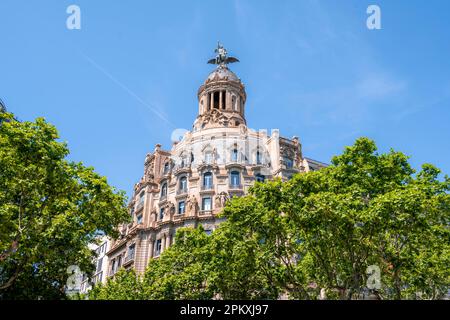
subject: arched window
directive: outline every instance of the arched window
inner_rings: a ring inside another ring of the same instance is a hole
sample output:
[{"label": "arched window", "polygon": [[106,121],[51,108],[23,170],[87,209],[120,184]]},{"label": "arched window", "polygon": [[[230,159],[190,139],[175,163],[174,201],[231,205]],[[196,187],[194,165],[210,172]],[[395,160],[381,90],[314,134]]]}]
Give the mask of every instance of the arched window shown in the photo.
[{"label": "arched window", "polygon": [[204,189],[212,189],[213,184],[212,173],[210,172],[205,172],[203,176],[203,185]]},{"label": "arched window", "polygon": [[161,196],[162,198],[167,196],[167,184],[166,182],[162,184],[161,191]]},{"label": "arched window", "polygon": [[230,176],[230,184],[232,187],[236,187],[240,185],[240,173],[237,171],[231,171]]},{"label": "arched window", "polygon": [[186,192],[187,190],[187,178],[184,176],[180,178],[179,185],[179,190],[183,192]]}]

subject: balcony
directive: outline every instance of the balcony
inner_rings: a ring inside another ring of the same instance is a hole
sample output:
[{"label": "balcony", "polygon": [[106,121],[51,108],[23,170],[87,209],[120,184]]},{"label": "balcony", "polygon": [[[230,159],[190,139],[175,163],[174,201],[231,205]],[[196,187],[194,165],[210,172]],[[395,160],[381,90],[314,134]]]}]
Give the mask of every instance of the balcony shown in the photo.
[{"label": "balcony", "polygon": [[212,184],[208,185],[202,185],[201,187],[201,191],[213,191],[214,189],[214,185]]},{"label": "balcony", "polygon": [[184,195],[188,193],[188,189],[186,188],[180,188],[182,189],[177,189],[176,195],[178,196],[180,195]]},{"label": "balcony", "polygon": [[229,189],[232,190],[242,190],[243,188],[242,184],[236,184],[230,183],[229,185]]},{"label": "balcony", "polygon": [[125,257],[123,265],[125,266],[126,265],[133,262],[134,261],[134,257],[135,257],[134,253],[131,253],[129,254]]},{"label": "balcony", "polygon": [[199,216],[208,216],[213,214],[213,210],[211,209],[209,210],[200,210],[199,212]]}]

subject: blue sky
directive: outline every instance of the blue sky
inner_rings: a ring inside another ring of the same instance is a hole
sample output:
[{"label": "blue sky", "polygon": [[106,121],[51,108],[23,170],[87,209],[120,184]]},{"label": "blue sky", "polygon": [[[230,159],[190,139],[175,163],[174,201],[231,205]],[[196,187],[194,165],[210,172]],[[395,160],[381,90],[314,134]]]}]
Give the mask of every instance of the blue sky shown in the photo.
[{"label": "blue sky", "polygon": [[[217,40],[221,41],[231,54],[242,61],[230,66],[247,86],[247,124],[254,129],[279,128],[284,137],[300,136],[305,156],[326,162],[361,135],[375,140],[381,152],[393,148],[410,155],[412,164],[417,168],[424,162],[431,162],[449,174],[450,108],[450,1],[315,0],[275,1],[238,0],[234,1],[81,1],[43,0],[39,1],[1,0],[0,5],[0,96],[20,119],[29,121],[41,115],[57,126],[62,139],[68,142],[72,159],[93,166],[115,186],[130,194],[133,184],[142,176],[144,156],[159,142],[169,150],[171,132],[177,128],[190,129],[197,112],[196,91],[213,67],[205,62],[213,56]],[[372,3],[381,7],[382,30],[366,29],[366,9]],[[81,30],[68,30],[66,9],[71,3],[81,7]]]}]

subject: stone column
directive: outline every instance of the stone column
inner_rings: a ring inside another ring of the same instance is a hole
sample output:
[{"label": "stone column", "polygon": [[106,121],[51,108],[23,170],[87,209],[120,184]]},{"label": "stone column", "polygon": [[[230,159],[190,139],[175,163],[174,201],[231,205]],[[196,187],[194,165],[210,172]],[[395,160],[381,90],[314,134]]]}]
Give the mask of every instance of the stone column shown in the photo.
[{"label": "stone column", "polygon": [[214,107],[214,92],[211,92],[210,95],[210,109],[211,111]]},{"label": "stone column", "polygon": [[219,110],[222,110],[223,106],[222,103],[223,91],[221,91],[223,90],[219,91]]},{"label": "stone column", "polygon": [[151,239],[150,238],[149,245],[148,259],[147,264],[149,261],[149,260],[153,258],[154,254],[154,248],[155,240]]},{"label": "stone column", "polygon": [[225,106],[226,104],[225,108],[226,110],[230,110],[232,109],[231,102],[231,93],[229,91],[225,91]]},{"label": "stone column", "polygon": [[169,234],[167,234],[166,239],[166,249],[170,247],[171,243],[171,235]]}]

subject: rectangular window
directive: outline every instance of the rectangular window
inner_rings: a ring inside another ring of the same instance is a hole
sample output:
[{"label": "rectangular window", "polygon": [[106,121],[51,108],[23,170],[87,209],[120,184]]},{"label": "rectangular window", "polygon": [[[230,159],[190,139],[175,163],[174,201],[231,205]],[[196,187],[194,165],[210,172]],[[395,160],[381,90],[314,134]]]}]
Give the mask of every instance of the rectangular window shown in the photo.
[{"label": "rectangular window", "polygon": [[134,244],[132,245],[128,248],[128,257],[127,261],[128,260],[134,259],[135,251],[135,246]]},{"label": "rectangular window", "polygon": [[284,157],[284,160],[283,158],[286,168],[289,169],[293,168],[293,160],[287,157]]},{"label": "rectangular window", "polygon": [[230,175],[230,185],[235,187],[240,185],[240,173],[236,171],[232,171]]},{"label": "rectangular window", "polygon": [[178,205],[178,214],[184,214],[185,212],[185,201],[180,201]]},{"label": "rectangular window", "polygon": [[212,174],[209,172],[208,172],[204,174],[203,181],[203,186],[206,188],[211,188],[212,186]]},{"label": "rectangular window", "polygon": [[159,239],[156,241],[155,250],[155,256],[159,256],[161,252],[161,245],[162,241],[163,240]]},{"label": "rectangular window", "polygon": [[116,269],[116,261],[117,260],[113,259],[111,265],[111,275],[113,275],[115,273]]},{"label": "rectangular window", "polygon": [[204,211],[208,211],[212,210],[211,199],[211,197],[206,197],[202,198],[202,210]]},{"label": "rectangular window", "polygon": [[140,214],[138,215],[136,220],[137,224],[141,224],[143,221],[143,216],[144,215]]},{"label": "rectangular window", "polygon": [[160,208],[159,219],[159,220],[163,220],[164,216],[164,208]]},{"label": "rectangular window", "polygon": [[102,268],[102,266],[103,258],[99,258],[101,259],[98,259],[97,263],[97,267],[96,272],[99,272]]},{"label": "rectangular window", "polygon": [[237,162],[238,160],[238,151],[237,149],[233,149],[231,157],[231,161],[233,162]]}]

